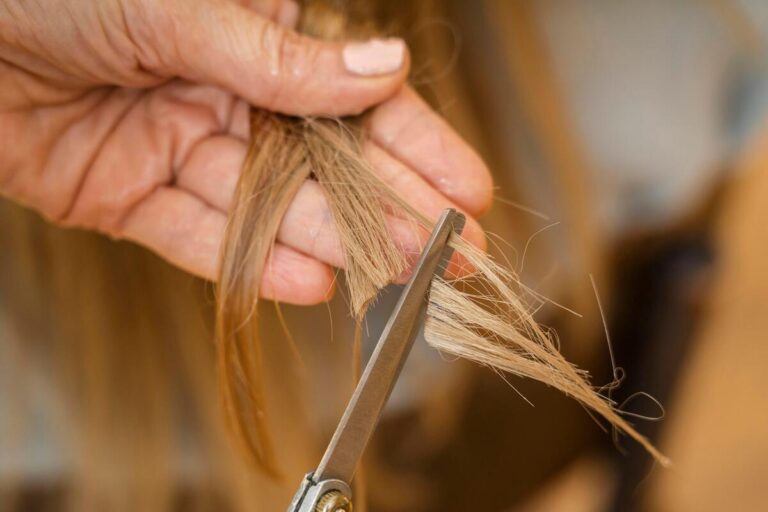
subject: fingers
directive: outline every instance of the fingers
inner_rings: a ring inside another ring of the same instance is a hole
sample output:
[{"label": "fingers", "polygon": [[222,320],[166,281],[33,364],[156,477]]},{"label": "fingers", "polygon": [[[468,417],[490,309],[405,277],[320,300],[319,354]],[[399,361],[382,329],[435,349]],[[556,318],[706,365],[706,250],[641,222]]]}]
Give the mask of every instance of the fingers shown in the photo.
[{"label": "fingers", "polygon": [[[198,144],[190,153],[176,180],[176,186],[195,197],[204,204],[225,215],[230,208],[240,169],[248,148],[245,143],[233,137],[213,136]],[[345,268],[343,249],[325,196],[318,182],[306,181],[295,196],[282,220],[277,237],[278,242],[331,266]],[[395,218],[389,218],[389,227],[396,245],[407,254],[419,254],[424,241],[424,234],[412,224]]]},{"label": "fingers", "polygon": [[[340,268],[347,268],[343,248],[325,196],[319,184],[313,181],[307,181],[302,185],[283,218],[277,236],[278,243],[299,253],[315,259],[324,264]],[[201,203],[218,210],[222,216],[230,207],[240,167],[247,151],[245,143],[232,137],[216,136],[208,139],[194,149],[177,177],[176,186],[197,198]],[[411,260],[415,261],[429,234],[409,222],[391,216],[388,220],[388,227],[396,245]]]},{"label": "fingers", "polygon": [[[379,177],[397,193],[401,199],[412,205],[418,211],[432,220],[436,220],[446,208],[455,208],[461,211],[463,209],[435,189],[420,175],[412,170],[389,154],[375,143],[366,143],[363,148],[364,154]],[[468,215],[463,233],[465,239],[482,250],[486,250],[486,240],[483,230],[475,219]]]},{"label": "fingers", "polygon": [[[117,236],[131,240],[144,245],[180,268],[204,278],[214,280],[218,274],[218,261],[226,220],[226,216],[184,191],[167,187],[161,187],[132,209],[125,219]],[[329,266],[280,244],[276,244],[266,264],[260,292],[263,297],[284,302],[303,305],[314,304],[327,300],[334,291],[334,275]]]},{"label": "fingers", "polygon": [[158,62],[150,63],[161,68],[160,72],[177,74],[189,79],[220,85],[260,107],[296,115],[340,115],[356,113],[389,97],[396,92],[405,80],[408,70],[408,53],[402,40],[376,40],[365,43],[346,43],[321,41],[300,35],[236,3],[217,0],[198,0],[193,2],[178,1],[168,4],[155,32],[153,45],[159,48]]},{"label": "fingers", "polygon": [[[239,172],[247,150],[246,143],[233,137],[213,136],[198,144],[190,153],[176,180],[176,185],[198,197],[204,202],[224,213],[228,211],[231,203]],[[330,265],[342,268],[346,267],[343,255],[343,249],[325,196],[320,185],[313,181],[308,181],[299,189],[282,221],[277,241]],[[448,207],[460,208],[434,188],[418,174],[373,143],[364,145],[364,155],[371,163],[375,171],[402,199],[411,204],[421,213],[434,220]],[[412,259],[420,253],[428,233],[409,222],[390,216],[388,226],[395,242]],[[486,241],[483,231],[475,219],[468,215],[463,237],[479,248],[485,249]],[[464,262],[457,258],[456,262],[460,265]]]},{"label": "fingers", "polygon": [[[347,268],[344,258],[344,250],[328,204],[320,185],[312,181],[307,181],[300,189],[283,218],[277,237],[280,242],[335,267]],[[395,244],[404,254],[409,264],[414,264],[421,253],[430,233],[411,222],[388,215],[387,227]],[[447,275],[454,277],[464,276],[471,270],[464,259],[456,254],[449,265]],[[468,217],[468,228],[465,234],[480,247],[485,247],[485,240],[481,230],[474,220]],[[437,201],[430,207],[435,214],[429,216],[436,220],[442,210],[435,205],[450,205],[447,200]],[[409,269],[402,276],[395,276],[395,282],[404,283],[411,274]]]},{"label": "fingers", "polygon": [[371,138],[389,153],[416,171],[435,188],[473,216],[479,216],[491,206],[493,192],[493,183],[488,169],[472,148],[410,88],[405,87],[396,95],[377,107],[373,112],[370,121]]},{"label": "fingers", "polygon": [[[456,208],[461,212],[461,208],[426,182],[422,176],[412,170],[372,142],[364,145],[363,151],[378,176],[398,194],[400,198],[409,203],[422,214],[433,220],[437,220],[446,208]],[[484,232],[477,221],[471,215],[466,215],[466,223],[462,233],[463,238],[482,250],[486,250],[487,242]],[[470,274],[473,270],[468,261],[460,254],[455,252],[446,271],[447,276],[454,278]],[[399,278],[401,282],[409,277],[410,271]]]},{"label": "fingers", "polygon": [[[278,241],[331,265],[342,268],[346,267],[343,248],[326,199],[320,185],[313,181],[308,181],[302,185],[283,218],[277,236]],[[418,254],[423,246],[424,236],[414,224],[390,216],[387,220],[389,230],[396,245],[407,254]]]}]

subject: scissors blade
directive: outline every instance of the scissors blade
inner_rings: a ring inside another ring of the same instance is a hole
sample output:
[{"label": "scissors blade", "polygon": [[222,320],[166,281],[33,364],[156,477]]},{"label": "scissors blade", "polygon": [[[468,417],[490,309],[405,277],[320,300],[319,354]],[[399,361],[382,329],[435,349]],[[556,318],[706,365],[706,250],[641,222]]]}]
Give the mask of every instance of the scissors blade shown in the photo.
[{"label": "scissors blade", "polygon": [[464,216],[453,209],[446,209],[438,221],[424,249],[409,281],[406,285],[383,331],[322,459],[313,476],[315,482],[332,479],[350,482],[364,450],[373,432],[419,330],[427,305],[431,281],[436,274],[442,276],[453,251],[447,245],[452,232],[461,233],[465,222]]}]

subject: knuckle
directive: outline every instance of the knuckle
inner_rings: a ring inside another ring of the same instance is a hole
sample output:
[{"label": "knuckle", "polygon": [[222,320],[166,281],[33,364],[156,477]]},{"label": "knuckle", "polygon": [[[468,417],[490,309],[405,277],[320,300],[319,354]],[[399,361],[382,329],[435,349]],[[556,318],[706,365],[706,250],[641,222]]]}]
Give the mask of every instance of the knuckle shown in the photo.
[{"label": "knuckle", "polygon": [[280,104],[287,100],[295,101],[296,88],[304,88],[306,81],[303,79],[314,66],[318,53],[314,45],[309,42],[307,38],[270,23],[265,25],[262,35],[262,44],[266,58],[269,71],[271,96],[272,104]]},{"label": "knuckle", "polygon": [[146,0],[114,1],[114,7],[109,14],[109,19],[102,20],[105,30],[120,34],[120,37],[109,37],[110,55],[106,58],[120,66],[113,66],[115,75],[112,79],[122,85],[137,86],[152,86],[160,81],[164,72],[172,61],[173,42],[177,37],[177,27],[171,22],[174,18],[168,9],[161,9]]}]

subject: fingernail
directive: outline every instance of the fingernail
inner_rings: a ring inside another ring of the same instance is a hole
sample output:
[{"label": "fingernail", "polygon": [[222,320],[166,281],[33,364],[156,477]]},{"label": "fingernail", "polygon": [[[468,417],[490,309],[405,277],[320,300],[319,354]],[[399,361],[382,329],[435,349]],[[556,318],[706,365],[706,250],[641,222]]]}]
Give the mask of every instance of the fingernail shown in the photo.
[{"label": "fingernail", "polygon": [[361,43],[348,43],[344,48],[342,53],[344,64],[347,70],[352,73],[365,76],[372,76],[393,73],[402,67],[405,56],[405,43],[400,39],[391,38],[387,39],[374,39]]},{"label": "fingernail", "polygon": [[297,2],[293,0],[283,0],[276,15],[276,19],[277,23],[283,26],[293,28],[297,25],[299,17],[300,8]]}]

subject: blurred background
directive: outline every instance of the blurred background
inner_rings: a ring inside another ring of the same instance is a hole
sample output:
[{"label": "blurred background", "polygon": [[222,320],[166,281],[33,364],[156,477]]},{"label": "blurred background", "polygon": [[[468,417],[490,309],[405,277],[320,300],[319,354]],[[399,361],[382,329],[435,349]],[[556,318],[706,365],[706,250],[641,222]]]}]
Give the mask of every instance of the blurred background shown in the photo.
[{"label": "blurred background", "polygon": [[[672,468],[661,468],[628,439],[616,438],[572,401],[539,384],[510,377],[508,382],[486,369],[444,357],[418,342],[358,479],[370,512],[487,511],[652,511],[765,510],[768,497],[768,393],[763,376],[768,359],[768,228],[768,2],[761,0],[451,0],[411,1],[371,2],[371,13],[388,29],[406,36],[414,52],[413,84],[478,149],[493,170],[498,187],[494,208],[484,221],[496,257],[507,260],[527,285],[579,314],[552,306],[540,311],[540,321],[557,331],[565,357],[591,372],[598,387],[623,377],[613,397],[635,415],[634,424],[672,458]],[[276,306],[262,303],[273,421],[286,464],[284,479],[275,482],[247,468],[228,443],[218,408],[212,364],[212,286],[175,270],[137,246],[51,225],[3,200],[0,209],[0,511],[35,510],[283,510],[302,473],[312,466],[333,429],[352,386],[352,324],[341,296],[328,306],[280,309],[304,362],[295,364]],[[366,320],[366,332],[374,339],[397,294],[391,289]]]}]

